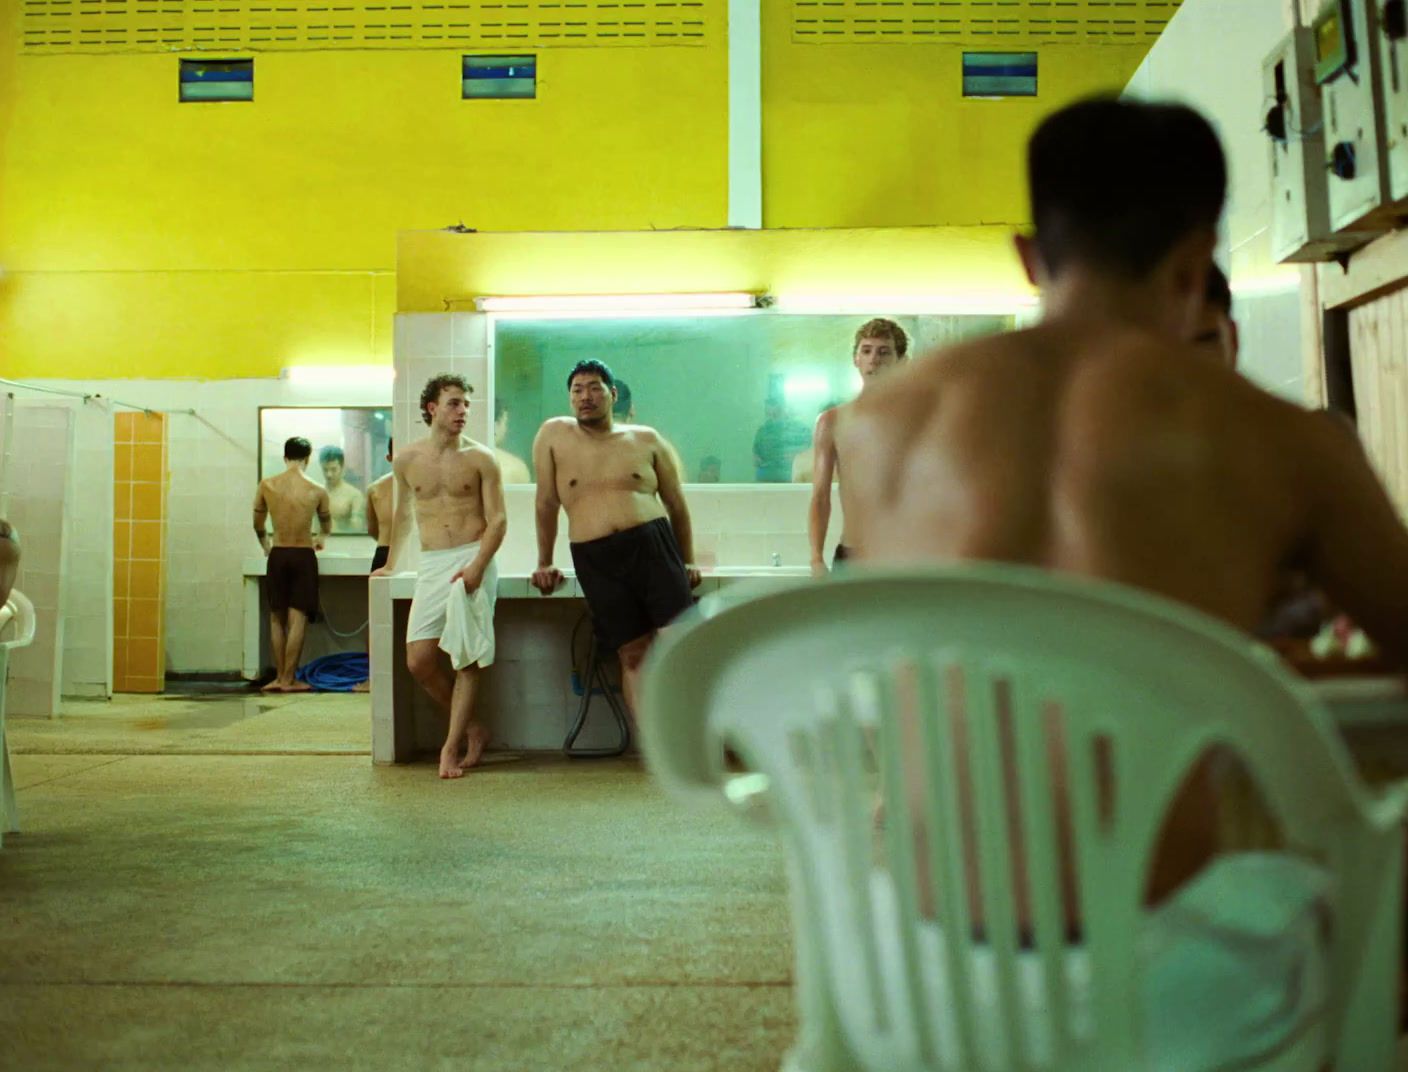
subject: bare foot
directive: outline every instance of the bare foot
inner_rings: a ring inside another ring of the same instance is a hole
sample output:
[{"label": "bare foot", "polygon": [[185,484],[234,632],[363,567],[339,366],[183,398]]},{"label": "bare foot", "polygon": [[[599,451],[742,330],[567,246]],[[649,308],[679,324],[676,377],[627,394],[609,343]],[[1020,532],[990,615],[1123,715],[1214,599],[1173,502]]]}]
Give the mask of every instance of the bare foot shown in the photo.
[{"label": "bare foot", "polygon": [[472,723],[468,729],[466,753],[459,765],[462,770],[470,769],[478,764],[488,742],[488,731],[478,723]]},{"label": "bare foot", "polygon": [[282,683],[276,678],[262,687],[261,692],[268,693],[280,692],[284,691]]},{"label": "bare foot", "polygon": [[453,779],[462,777],[463,775],[456,748],[450,744],[446,744],[442,749],[440,760],[439,775],[440,779]]},{"label": "bare foot", "polygon": [[299,693],[312,691],[312,686],[305,682],[295,681],[284,685],[282,691],[286,693]]}]

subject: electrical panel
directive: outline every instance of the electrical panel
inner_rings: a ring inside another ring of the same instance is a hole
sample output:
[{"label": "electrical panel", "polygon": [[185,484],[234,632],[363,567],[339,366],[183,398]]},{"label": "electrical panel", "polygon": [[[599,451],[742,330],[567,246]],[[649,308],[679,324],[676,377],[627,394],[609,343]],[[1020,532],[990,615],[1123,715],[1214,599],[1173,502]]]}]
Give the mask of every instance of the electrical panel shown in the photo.
[{"label": "electrical panel", "polygon": [[1312,30],[1301,26],[1285,37],[1263,62],[1263,94],[1269,108],[1264,117],[1264,132],[1268,135],[1272,186],[1271,253],[1276,262],[1322,262],[1368,242],[1375,232],[1333,232],[1329,216],[1328,171],[1324,168],[1325,148],[1320,94],[1315,79],[1316,55]]},{"label": "electrical panel", "polygon": [[1384,140],[1388,163],[1391,198],[1397,202],[1408,198],[1408,0],[1386,0],[1379,12],[1378,46],[1383,87],[1384,109]]},{"label": "electrical panel", "polygon": [[1314,79],[1321,86],[1325,136],[1322,160],[1328,173],[1330,226],[1336,230],[1352,229],[1375,222],[1390,199],[1387,158],[1382,145],[1383,113],[1379,35],[1379,0],[1329,0],[1312,24],[1315,61]]}]

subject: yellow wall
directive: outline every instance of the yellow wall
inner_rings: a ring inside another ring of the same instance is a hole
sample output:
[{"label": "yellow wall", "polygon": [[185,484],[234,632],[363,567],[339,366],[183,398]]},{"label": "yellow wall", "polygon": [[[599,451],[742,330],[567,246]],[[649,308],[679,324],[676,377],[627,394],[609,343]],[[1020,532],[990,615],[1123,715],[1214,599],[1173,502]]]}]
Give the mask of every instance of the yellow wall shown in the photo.
[{"label": "yellow wall", "polygon": [[[256,101],[251,104],[178,104],[176,56],[151,54],[19,56],[12,84],[0,72],[0,125],[11,106],[15,113],[0,166],[0,262],[11,274],[0,296],[0,373],[13,376],[263,376],[309,357],[342,364],[388,360],[396,232],[458,223],[485,229],[721,226],[726,220],[726,52],[721,38],[703,47],[540,49],[538,101],[461,102],[458,51],[263,53],[256,56]],[[1,2],[0,71],[8,71],[15,53],[14,4]]]},{"label": "yellow wall", "polygon": [[[540,48],[537,102],[465,102],[457,99],[459,50],[257,52],[255,103],[179,105],[175,54],[19,55],[17,0],[0,0],[0,266],[0,375],[27,377],[269,376],[290,364],[389,362],[397,232],[459,223],[486,230],[640,230],[723,226],[727,212],[726,0],[706,0],[713,32],[702,47]],[[1074,94],[1121,86],[1146,46],[1061,46],[1042,50],[1043,97],[1035,102],[960,102],[958,47],[926,45],[792,44],[786,3],[768,1],[765,19],[765,221],[769,227],[1011,223],[1025,216],[1019,161],[1022,141],[1040,114]]]},{"label": "yellow wall", "polygon": [[404,312],[443,312],[448,306],[472,312],[471,298],[484,295],[751,291],[769,293],[778,298],[832,296],[841,305],[912,308],[943,298],[957,308],[963,300],[1005,308],[1030,292],[1011,247],[1011,228],[999,226],[961,228],[738,230],[613,233],[562,233],[457,235],[440,232],[402,233],[397,263],[398,309]]},{"label": "yellow wall", "polygon": [[[1039,48],[1039,97],[1031,99],[964,100],[962,90],[962,46],[921,43],[793,43],[790,30],[790,4],[764,4],[764,225],[771,227],[874,227],[1025,222],[1028,216],[1023,167],[1025,141],[1044,115],[1068,102],[1095,92],[1120,92],[1148,52],[1148,43],[1125,45],[1058,45]],[[1020,43],[965,47],[994,50],[1036,47]]]}]

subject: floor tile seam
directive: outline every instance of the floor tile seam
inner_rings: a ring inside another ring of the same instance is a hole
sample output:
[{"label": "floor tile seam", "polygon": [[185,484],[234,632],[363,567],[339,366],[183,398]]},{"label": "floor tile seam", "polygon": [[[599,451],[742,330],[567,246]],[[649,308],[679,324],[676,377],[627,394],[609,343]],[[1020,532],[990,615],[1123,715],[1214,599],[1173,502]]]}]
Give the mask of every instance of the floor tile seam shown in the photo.
[{"label": "floor tile seam", "polygon": [[21,793],[33,788],[69,778],[75,777],[125,761],[131,757],[127,755],[117,755],[110,758],[105,762],[96,762],[80,769],[62,773],[34,782],[22,785],[16,783],[15,788],[16,794]]},{"label": "floor tile seam", "polygon": [[356,992],[390,990],[489,990],[522,991],[526,990],[561,991],[682,989],[717,990],[743,989],[748,990],[791,988],[792,979],[738,980],[658,980],[572,983],[513,981],[476,982],[350,982],[158,980],[26,980],[0,977],[0,987],[44,989],[76,988],[93,989],[158,989],[324,990]]},{"label": "floor tile seam", "polygon": [[249,749],[245,750],[223,749],[177,749],[163,750],[141,749],[107,749],[92,751],[43,750],[11,747],[11,755],[51,757],[72,756],[114,756],[120,758],[139,756],[179,757],[188,756],[222,756],[245,757],[276,756],[303,757],[364,757],[372,755],[370,750],[293,750]]}]

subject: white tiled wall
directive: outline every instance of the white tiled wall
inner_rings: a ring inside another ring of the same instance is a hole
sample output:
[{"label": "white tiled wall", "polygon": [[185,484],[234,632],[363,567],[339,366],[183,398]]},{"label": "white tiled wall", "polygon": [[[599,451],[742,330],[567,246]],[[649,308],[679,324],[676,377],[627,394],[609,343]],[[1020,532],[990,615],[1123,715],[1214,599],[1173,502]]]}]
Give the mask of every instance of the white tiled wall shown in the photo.
[{"label": "white tiled wall", "polygon": [[71,504],[74,470],[75,416],[73,407],[61,401],[46,403],[22,402],[15,407],[12,463],[7,469],[8,515],[20,534],[22,546],[21,568],[15,584],[34,604],[38,624],[33,644],[12,653],[6,705],[11,713],[52,717],[58,710],[64,660],[64,614],[68,571],[65,567],[72,518],[65,504]]},{"label": "white tiled wall", "polygon": [[[251,524],[251,507],[258,478],[258,411],[261,406],[386,406],[389,402],[385,389],[334,381],[318,386],[297,386],[281,379],[209,381],[33,381],[41,385],[104,395],[171,413],[169,424],[168,568],[166,618],[168,672],[233,672],[241,667],[242,559],[260,552]],[[112,463],[110,449],[104,460],[80,449],[80,472],[73,504],[75,531],[101,530],[111,551]],[[370,556],[374,545],[368,537],[333,537],[329,551]],[[103,496],[89,495],[87,490],[105,486]]]},{"label": "white tiled wall", "polygon": [[65,635],[62,692],[65,696],[108,697],[112,690],[114,429],[112,409],[104,403],[91,402],[74,407],[75,435],[74,480],[69,512],[72,522],[69,545],[64,620]]}]

